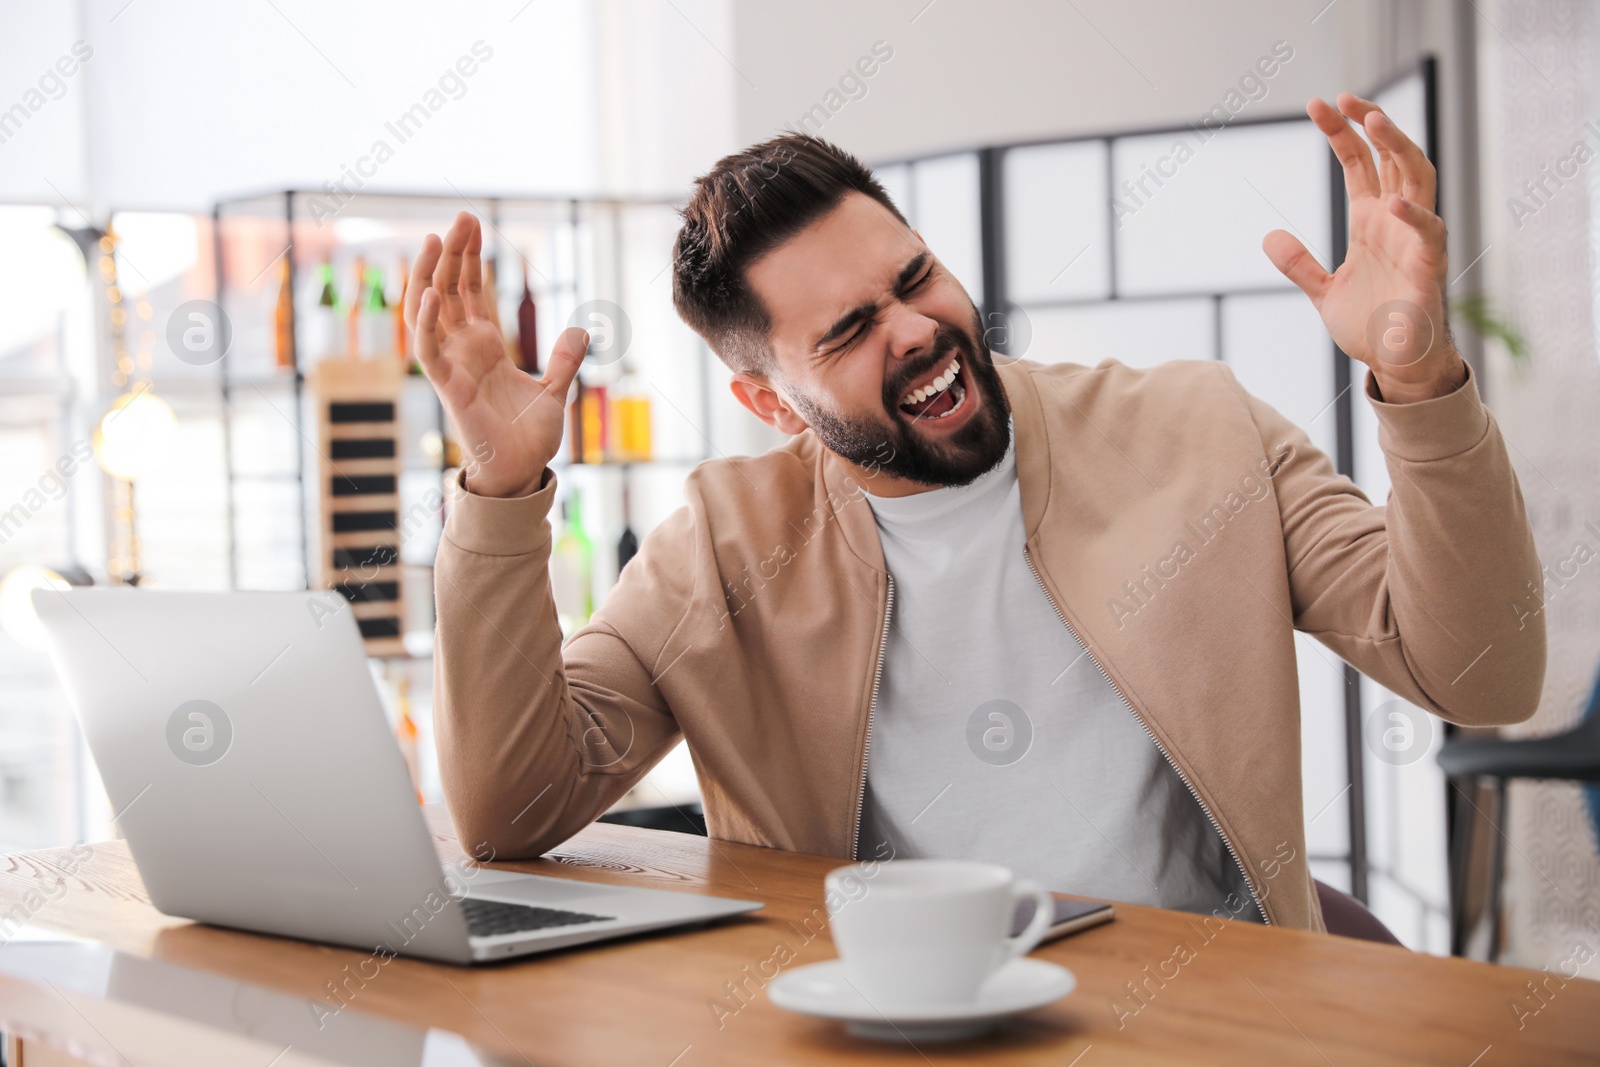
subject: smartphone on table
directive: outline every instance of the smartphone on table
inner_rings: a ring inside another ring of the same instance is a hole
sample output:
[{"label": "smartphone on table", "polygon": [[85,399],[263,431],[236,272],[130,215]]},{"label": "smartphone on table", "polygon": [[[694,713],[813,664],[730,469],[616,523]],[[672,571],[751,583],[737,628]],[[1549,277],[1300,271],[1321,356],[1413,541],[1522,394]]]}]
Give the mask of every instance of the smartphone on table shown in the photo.
[{"label": "smartphone on table", "polygon": [[[1054,896],[1054,916],[1046,933],[1039,943],[1043,944],[1110,921],[1114,917],[1112,903],[1074,899]],[[1031,899],[1025,899],[1019,903],[1014,919],[1011,932],[1012,936],[1020,936],[1027,928],[1033,917],[1037,902]]]}]

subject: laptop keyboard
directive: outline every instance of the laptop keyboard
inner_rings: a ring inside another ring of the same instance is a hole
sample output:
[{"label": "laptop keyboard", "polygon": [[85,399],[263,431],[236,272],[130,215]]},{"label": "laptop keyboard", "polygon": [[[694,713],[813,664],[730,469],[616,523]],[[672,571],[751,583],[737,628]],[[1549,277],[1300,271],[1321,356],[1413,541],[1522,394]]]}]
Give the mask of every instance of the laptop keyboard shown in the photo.
[{"label": "laptop keyboard", "polygon": [[513,903],[467,898],[460,901],[471,936],[484,937],[524,932],[608,920],[614,917]]}]

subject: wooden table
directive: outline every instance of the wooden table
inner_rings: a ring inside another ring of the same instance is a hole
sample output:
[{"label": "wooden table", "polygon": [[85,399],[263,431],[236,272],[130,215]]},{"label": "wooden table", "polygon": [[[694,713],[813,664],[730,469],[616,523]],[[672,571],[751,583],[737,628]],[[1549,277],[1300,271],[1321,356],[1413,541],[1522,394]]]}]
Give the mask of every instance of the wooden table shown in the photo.
[{"label": "wooden table", "polygon": [[[822,878],[839,860],[597,823],[543,860],[505,867],[599,882],[645,886],[764,900],[765,911],[710,928],[607,944],[479,970],[392,960],[346,1009],[459,1034],[489,1062],[684,1067],[706,1064],[855,1063],[1006,1063],[1093,1067],[1116,1064],[1439,1065],[1458,1067],[1600,1063],[1600,983],[1411,952],[1392,947],[1235,922],[1206,933],[1192,914],[1119,904],[1116,922],[1042,947],[1035,954],[1069,967],[1080,981],[1075,993],[978,1041],[909,1047],[864,1042],[848,1036],[842,1026],[778,1010],[761,990],[772,959],[793,953],[792,968],[835,956],[828,934],[814,935],[822,910]],[[160,915],[150,905],[123,843],[96,845],[91,860],[64,876],[70,888],[33,912],[33,923],[107,944],[127,955],[175,964],[310,999],[369,954],[200,926]],[[79,1002],[67,1013],[60,990],[0,973],[0,1027],[117,1062],[108,1048],[115,1005]],[[0,874],[0,915],[73,867],[69,849],[6,856]],[[119,1020],[122,1050],[135,1062],[225,1063],[187,1050],[205,1038],[176,1019],[171,1039],[129,1037],[140,1025],[158,1034],[164,1019]],[[464,859],[444,811],[430,807],[427,816],[445,861]],[[230,1044],[239,1061],[267,1065],[276,1048]],[[22,1066],[63,1061],[33,1040]],[[290,1050],[273,1067],[320,1061]],[[1529,993],[1529,981],[1545,989],[1542,1000]]]}]

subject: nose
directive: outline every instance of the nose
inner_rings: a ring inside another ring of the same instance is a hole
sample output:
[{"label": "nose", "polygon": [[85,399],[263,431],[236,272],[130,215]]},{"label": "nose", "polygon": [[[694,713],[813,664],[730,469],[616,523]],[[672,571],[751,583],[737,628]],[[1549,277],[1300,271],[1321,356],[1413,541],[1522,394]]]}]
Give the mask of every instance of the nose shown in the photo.
[{"label": "nose", "polygon": [[890,313],[885,328],[891,356],[902,361],[926,355],[934,350],[939,323],[908,305],[897,303]]}]

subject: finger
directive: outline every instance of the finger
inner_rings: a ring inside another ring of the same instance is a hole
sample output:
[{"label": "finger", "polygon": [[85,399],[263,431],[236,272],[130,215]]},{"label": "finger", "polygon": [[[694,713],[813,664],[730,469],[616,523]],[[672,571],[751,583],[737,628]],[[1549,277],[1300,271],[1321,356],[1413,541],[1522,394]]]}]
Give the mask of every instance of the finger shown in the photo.
[{"label": "finger", "polygon": [[481,223],[474,217],[471,224],[471,231],[464,255],[461,282],[465,311],[469,321],[493,317],[487,305],[483,283],[483,267],[481,257],[483,242]]},{"label": "finger", "polygon": [[1271,231],[1263,240],[1263,250],[1276,268],[1305,293],[1318,306],[1332,279],[1298,239],[1282,229]]},{"label": "finger", "polygon": [[1343,168],[1347,193],[1352,199],[1378,195],[1380,191],[1379,179],[1371,152],[1365,142],[1342,114],[1321,99],[1313,99],[1307,107],[1307,114],[1324,134]]},{"label": "finger", "polygon": [[[1368,140],[1378,157],[1378,169],[1380,181],[1380,194],[1402,193],[1402,181],[1399,170],[1392,153],[1382,143],[1374,142],[1368,133]],[[1375,103],[1347,92],[1339,94],[1336,101],[1339,111],[1351,122],[1364,132],[1367,115],[1381,110]]]},{"label": "finger", "polygon": [[1364,124],[1368,134],[1376,145],[1394,158],[1401,180],[1400,188],[1392,190],[1402,194],[1409,200],[1431,211],[1435,208],[1436,186],[1436,170],[1421,149],[1395,125],[1393,121],[1380,110],[1374,109],[1365,117]]},{"label": "finger", "polygon": [[1375,111],[1381,111],[1380,107],[1374,102],[1357,96],[1349,92],[1339,93],[1336,99],[1337,108],[1345,117],[1358,126],[1364,127],[1367,115]]},{"label": "finger", "polygon": [[588,332],[576,326],[565,329],[555,342],[551,355],[540,380],[546,387],[545,395],[552,396],[564,406],[567,394],[587,351],[589,340]]},{"label": "finger", "polygon": [[427,234],[420,253],[413,266],[406,292],[404,308],[404,320],[408,328],[415,330],[418,322],[418,313],[423,293],[429,286],[432,275],[442,250],[442,243],[436,234]]},{"label": "finger", "polygon": [[443,242],[443,254],[433,276],[433,287],[437,289],[442,300],[440,320],[446,328],[465,321],[465,314],[460,292],[460,281],[465,251],[470,233],[472,216],[466,212],[459,212]]},{"label": "finger", "polygon": [[1391,212],[1418,232],[1432,245],[1443,237],[1444,221],[1435,213],[1417,203],[1399,195],[1395,195],[1389,198],[1388,206]]},{"label": "finger", "polygon": [[1398,193],[1430,210],[1435,207],[1436,187],[1436,170],[1421,148],[1402,132],[1389,116],[1374,102],[1346,93],[1338,97],[1341,111],[1364,129],[1383,162],[1384,170],[1382,181],[1383,192]]},{"label": "finger", "polygon": [[1392,154],[1377,144],[1379,162],[1380,186],[1383,194],[1401,194],[1403,190],[1403,180],[1400,174],[1398,166]]},{"label": "finger", "polygon": [[429,381],[437,386],[442,383],[447,366],[440,353],[438,341],[438,329],[441,306],[441,301],[437,290],[429,286],[421,294],[418,299],[417,324],[414,337],[414,347],[421,365]]}]

